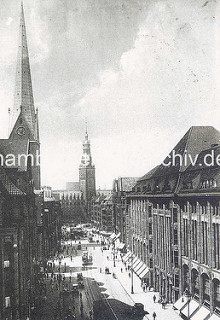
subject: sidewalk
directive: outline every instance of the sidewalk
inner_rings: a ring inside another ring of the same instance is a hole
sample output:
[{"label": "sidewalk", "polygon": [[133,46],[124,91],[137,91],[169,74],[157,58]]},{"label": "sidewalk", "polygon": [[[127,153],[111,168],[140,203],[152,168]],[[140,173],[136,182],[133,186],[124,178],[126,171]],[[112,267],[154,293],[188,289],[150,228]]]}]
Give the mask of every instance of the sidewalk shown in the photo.
[{"label": "sidewalk", "polygon": [[[131,279],[128,274],[130,272],[125,271],[125,267],[121,260],[116,260],[116,267],[113,267],[113,262],[111,253],[108,249],[107,251],[103,252],[103,258],[105,257],[106,266],[109,266],[111,271],[117,275],[118,280],[123,287],[134,303],[143,303],[145,310],[150,313],[143,318],[146,319],[153,319],[152,315],[154,311],[157,315],[155,320],[180,320],[181,318],[172,308],[173,305],[171,304],[166,305],[166,309],[162,309],[162,305],[156,302],[155,304],[153,301],[153,296],[156,295],[156,301],[158,301],[159,296],[159,292],[143,292],[141,285],[141,281],[134,272],[133,275],[133,284],[134,294],[131,294]],[[107,260],[107,256],[111,257],[110,260]],[[124,270],[121,273],[121,267]]]}]

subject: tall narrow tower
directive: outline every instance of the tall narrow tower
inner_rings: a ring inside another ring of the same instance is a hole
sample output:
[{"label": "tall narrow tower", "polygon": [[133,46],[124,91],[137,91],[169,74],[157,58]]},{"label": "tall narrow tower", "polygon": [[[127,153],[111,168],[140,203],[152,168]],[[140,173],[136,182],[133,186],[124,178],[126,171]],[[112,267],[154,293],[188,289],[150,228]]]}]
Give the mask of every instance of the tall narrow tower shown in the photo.
[{"label": "tall narrow tower", "polygon": [[10,133],[9,140],[16,141],[18,147],[26,141],[28,141],[29,147],[28,153],[33,155],[34,159],[34,163],[32,165],[32,177],[34,184],[35,189],[40,189],[40,166],[36,163],[39,158],[40,150],[39,132],[38,121],[38,113],[35,109],[34,104],[30,66],[29,59],[27,40],[25,22],[23,5],[23,1],[21,1],[21,10],[19,34],[19,45],[17,59],[16,77],[15,82],[14,102],[14,106],[12,111],[10,127]]},{"label": "tall narrow tower", "polygon": [[83,143],[83,152],[80,165],[79,168],[79,181],[80,189],[83,193],[85,200],[88,201],[90,200],[92,196],[96,194],[95,175],[95,167],[92,161],[92,159],[90,147],[90,142],[88,139],[88,134],[86,129],[85,138],[85,139]]}]

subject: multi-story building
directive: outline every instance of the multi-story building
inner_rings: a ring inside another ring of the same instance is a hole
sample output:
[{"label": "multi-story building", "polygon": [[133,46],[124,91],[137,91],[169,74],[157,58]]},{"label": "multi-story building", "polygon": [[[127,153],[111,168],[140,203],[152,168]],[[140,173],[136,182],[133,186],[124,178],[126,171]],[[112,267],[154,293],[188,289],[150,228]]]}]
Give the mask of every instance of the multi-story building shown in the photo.
[{"label": "multi-story building", "polygon": [[98,227],[100,230],[108,232],[114,232],[115,230],[114,208],[113,198],[113,194],[109,193],[107,196],[103,194],[99,195],[91,200],[91,222],[92,222],[94,226]]},{"label": "multi-story building", "polygon": [[40,188],[40,148],[38,122],[38,113],[34,105],[26,32],[23,5],[21,3],[21,10],[18,53],[16,75],[14,107],[11,115],[9,139],[0,139],[0,260],[0,318],[4,320],[21,319],[26,319],[31,316],[31,312],[38,304],[37,286],[38,272],[41,261],[45,260],[47,256],[53,253],[57,245],[58,235],[58,229],[57,219],[59,215],[59,205],[55,204],[51,210],[51,206],[45,200]]},{"label": "multi-story building", "polygon": [[[138,181],[132,193],[128,195],[129,209],[129,228],[130,248],[134,255],[147,265],[149,271],[144,276],[147,283],[157,291],[169,302],[176,302],[175,307],[186,317],[201,313],[201,319],[217,319],[220,315],[220,237],[219,233],[220,221],[220,170],[219,166],[220,152],[219,142],[220,138],[220,133],[212,127],[191,127],[162,164],[153,169]],[[190,295],[190,304],[185,306]],[[187,291],[188,298],[184,297]]]},{"label": "multi-story building", "polygon": [[46,261],[50,256],[54,256],[59,248],[60,243],[61,239],[61,225],[60,221],[61,217],[61,202],[56,200],[53,196],[51,187],[43,187],[43,197],[42,218],[42,222],[43,244],[43,256]]},{"label": "multi-story building", "polygon": [[118,177],[120,178],[114,180],[113,183],[113,191],[114,213],[114,218],[115,232],[116,234],[120,234],[120,238],[121,242],[127,245],[127,232],[128,210],[128,205],[126,200],[126,196],[132,189],[136,183],[138,179],[134,177]]},{"label": "multi-story building", "polygon": [[37,240],[37,226],[35,204],[35,195],[33,191],[33,187],[29,182],[28,173],[24,174],[13,169],[6,169],[1,167],[0,170],[0,318],[4,320],[21,319],[25,319],[30,313],[30,309],[34,302],[34,265],[38,258],[38,253],[35,244]]}]

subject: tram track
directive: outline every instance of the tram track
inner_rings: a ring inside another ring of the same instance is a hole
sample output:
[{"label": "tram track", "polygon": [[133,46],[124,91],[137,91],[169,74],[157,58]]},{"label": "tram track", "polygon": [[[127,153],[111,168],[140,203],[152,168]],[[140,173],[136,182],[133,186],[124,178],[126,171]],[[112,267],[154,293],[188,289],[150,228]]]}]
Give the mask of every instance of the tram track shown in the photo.
[{"label": "tram track", "polygon": [[90,279],[93,279],[91,276],[89,278],[89,270],[87,270],[86,285],[87,285],[88,295],[88,300],[90,303],[90,307],[93,308],[93,302],[97,300],[99,300],[103,301],[105,305],[110,312],[114,317],[115,320],[119,320],[119,318],[116,313],[112,306],[111,305],[108,299],[104,294],[103,296],[98,288],[97,287],[96,294],[92,285],[92,280],[90,282]]}]

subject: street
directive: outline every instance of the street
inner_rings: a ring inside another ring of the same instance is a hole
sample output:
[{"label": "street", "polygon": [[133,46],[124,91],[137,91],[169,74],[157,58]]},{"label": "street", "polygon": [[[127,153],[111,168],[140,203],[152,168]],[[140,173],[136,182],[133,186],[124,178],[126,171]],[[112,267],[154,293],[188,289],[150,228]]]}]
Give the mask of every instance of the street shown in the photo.
[{"label": "street", "polygon": [[[62,243],[62,248],[58,256],[52,258],[47,265],[52,265],[52,269],[46,270],[45,281],[45,296],[42,303],[42,308],[36,311],[35,320],[58,320],[63,319],[104,320],[125,320],[134,319],[132,320],[152,319],[153,312],[157,313],[156,319],[181,319],[169,305],[164,311],[159,303],[153,303],[153,295],[156,294],[158,300],[158,293],[150,292],[143,292],[138,278],[134,275],[134,294],[131,296],[131,279],[128,272],[122,262],[120,253],[115,252],[115,267],[112,247],[110,245],[108,250],[104,250],[100,243],[100,238],[96,235],[94,239],[94,243],[89,243],[88,239],[84,239],[75,241],[66,241]],[[132,312],[132,307],[136,303],[143,303],[146,314],[139,315]],[[83,265],[82,260],[82,255],[87,251],[93,258],[92,264],[87,265]],[[82,273],[83,283],[79,283],[77,278]],[[105,273],[107,267],[110,273]],[[80,243],[81,249],[77,249]]]}]

